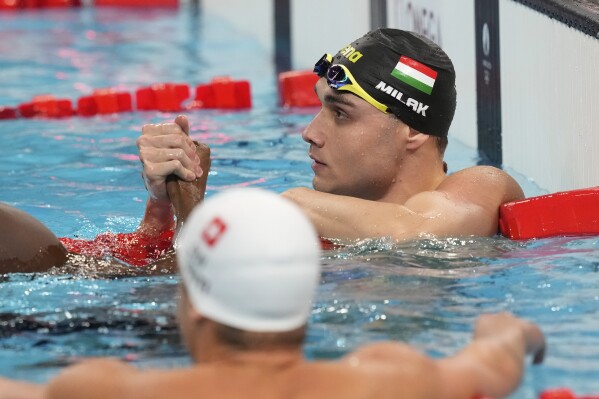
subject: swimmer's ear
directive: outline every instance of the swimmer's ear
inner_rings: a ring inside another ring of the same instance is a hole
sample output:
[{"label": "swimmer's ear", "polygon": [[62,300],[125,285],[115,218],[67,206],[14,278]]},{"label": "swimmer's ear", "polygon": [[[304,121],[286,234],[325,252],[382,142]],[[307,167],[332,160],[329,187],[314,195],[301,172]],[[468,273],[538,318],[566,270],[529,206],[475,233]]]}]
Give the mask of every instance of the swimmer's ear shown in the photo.
[{"label": "swimmer's ear", "polygon": [[414,129],[410,128],[409,131],[406,148],[409,150],[416,150],[426,143],[431,136],[420,132]]},{"label": "swimmer's ear", "polygon": [[182,115],[180,115],[176,117],[174,122],[179,125],[186,135],[189,135],[189,122],[186,116]]},{"label": "swimmer's ear", "polygon": [[196,311],[194,311],[193,316],[192,314],[194,320],[197,322],[204,322],[210,319],[207,318],[207,317],[200,313]]},{"label": "swimmer's ear", "polygon": [[179,299],[183,302],[180,304],[181,308],[186,313],[182,315],[188,319],[186,320],[191,320],[195,322],[200,322],[206,318],[195,309],[190,299],[186,289],[184,285],[180,283],[179,287],[179,291],[181,298]]},{"label": "swimmer's ear", "polygon": [[186,316],[189,320],[198,325],[203,325],[205,322],[210,320],[210,319],[206,317],[206,316],[196,310],[193,306],[189,306],[187,309],[187,314]]}]

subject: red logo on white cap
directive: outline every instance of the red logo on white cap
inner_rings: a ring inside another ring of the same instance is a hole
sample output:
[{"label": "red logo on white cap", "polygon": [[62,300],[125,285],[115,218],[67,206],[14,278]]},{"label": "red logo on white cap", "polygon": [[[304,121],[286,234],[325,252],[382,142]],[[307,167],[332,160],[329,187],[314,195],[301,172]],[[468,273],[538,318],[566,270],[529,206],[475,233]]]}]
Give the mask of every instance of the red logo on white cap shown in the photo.
[{"label": "red logo on white cap", "polygon": [[225,223],[218,217],[215,217],[204,229],[202,233],[202,238],[209,247],[213,247],[220,239],[225,232],[227,227]]}]

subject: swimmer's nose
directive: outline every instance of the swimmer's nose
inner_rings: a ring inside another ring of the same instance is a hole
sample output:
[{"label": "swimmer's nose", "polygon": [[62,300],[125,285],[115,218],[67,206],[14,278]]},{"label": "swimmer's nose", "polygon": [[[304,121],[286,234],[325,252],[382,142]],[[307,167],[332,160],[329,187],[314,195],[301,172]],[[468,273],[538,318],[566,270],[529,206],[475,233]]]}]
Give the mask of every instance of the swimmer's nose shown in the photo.
[{"label": "swimmer's nose", "polygon": [[320,127],[320,121],[322,109],[314,118],[307,127],[303,130],[302,135],[303,140],[309,143],[317,146],[322,147],[324,143],[324,136]]}]

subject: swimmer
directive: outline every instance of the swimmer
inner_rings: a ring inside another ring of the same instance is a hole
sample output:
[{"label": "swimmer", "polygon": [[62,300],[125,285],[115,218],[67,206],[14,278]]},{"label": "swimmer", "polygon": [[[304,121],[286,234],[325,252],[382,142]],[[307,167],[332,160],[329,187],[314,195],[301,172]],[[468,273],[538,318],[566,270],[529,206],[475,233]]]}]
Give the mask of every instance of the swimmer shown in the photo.
[{"label": "swimmer", "polygon": [[[327,54],[317,61],[314,69],[320,78],[314,88],[323,106],[301,136],[309,145],[309,155],[314,173],[313,189],[301,187],[288,190],[283,195],[300,205],[309,216],[321,237],[355,240],[364,238],[391,237],[397,240],[411,239],[426,235],[441,237],[454,236],[494,236],[498,231],[498,212],[500,204],[524,198],[523,191],[514,179],[502,170],[488,166],[473,166],[449,175],[443,157],[456,105],[455,72],[450,58],[434,43],[416,33],[386,28],[375,30],[349,44],[333,56]],[[170,208],[164,192],[163,177],[173,173],[188,181],[194,179],[199,169],[189,142],[180,138],[185,134],[178,124],[146,125],[137,143],[141,153],[146,155],[144,178],[151,183],[147,188],[154,201],[153,212],[165,216],[164,220],[155,220],[157,230],[168,221],[167,211],[160,212],[157,207]]]},{"label": "swimmer", "polygon": [[[137,232],[116,234],[112,233],[101,234],[92,241],[66,238],[58,238],[41,222],[24,212],[6,204],[0,203],[0,230],[0,274],[17,272],[22,273],[46,272],[83,274],[90,277],[145,275],[171,273],[175,272],[174,252],[169,250],[172,245],[173,229],[179,229],[184,223],[193,207],[203,200],[206,188],[208,172],[210,168],[210,150],[206,145],[192,143],[195,154],[205,173],[198,173],[198,178],[191,181],[183,181],[174,175],[166,176],[163,183],[165,193],[175,219],[171,218],[172,224],[161,226],[161,230],[147,228],[147,221],[154,217],[151,206],[147,208],[144,218]],[[186,121],[180,118],[175,120],[187,131]]]},{"label": "swimmer", "polygon": [[17,397],[56,399],[107,398],[288,398],[441,398],[505,397],[516,389],[523,375],[525,355],[532,354],[534,363],[542,362],[545,346],[544,336],[536,325],[505,313],[481,316],[476,323],[472,342],[452,357],[433,359],[402,343],[382,342],[366,345],[338,360],[308,361],[302,356],[302,344],[312,307],[310,302],[320,278],[320,258],[319,241],[313,226],[297,205],[276,194],[253,188],[238,188],[216,194],[194,210],[182,230],[178,241],[177,260],[181,274],[178,319],[181,334],[193,361],[191,366],[178,369],[139,369],[117,359],[90,359],[66,368],[47,384],[39,385],[0,378],[0,398]]}]

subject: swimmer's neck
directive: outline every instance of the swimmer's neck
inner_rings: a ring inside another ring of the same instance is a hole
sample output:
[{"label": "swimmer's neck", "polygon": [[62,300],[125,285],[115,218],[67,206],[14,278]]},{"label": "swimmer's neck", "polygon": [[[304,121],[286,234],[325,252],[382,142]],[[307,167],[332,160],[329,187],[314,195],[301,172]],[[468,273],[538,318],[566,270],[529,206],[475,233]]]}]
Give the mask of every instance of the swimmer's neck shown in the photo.
[{"label": "swimmer's neck", "polygon": [[[415,195],[427,191],[435,191],[447,176],[444,172],[435,171],[430,173],[415,173],[408,179],[399,178],[395,180],[387,192],[380,198],[376,201],[399,204],[403,204]],[[413,177],[417,175],[417,179]]]},{"label": "swimmer's neck", "polygon": [[194,330],[189,332],[189,335],[184,334],[185,340],[191,356],[194,362],[199,365],[215,365],[231,367],[248,367],[252,365],[260,367],[284,367],[306,361],[304,359],[301,344],[285,346],[252,348],[241,348],[228,343],[223,342],[218,336],[216,332],[214,323],[204,319],[191,328]]},{"label": "swimmer's neck", "polygon": [[431,168],[425,168],[408,163],[396,176],[390,184],[386,186],[386,190],[378,190],[375,186],[371,192],[349,194],[353,196],[373,201],[398,204],[403,204],[415,195],[427,191],[435,191],[439,186],[447,177],[443,169],[443,161],[440,159],[435,159],[435,165]]}]

